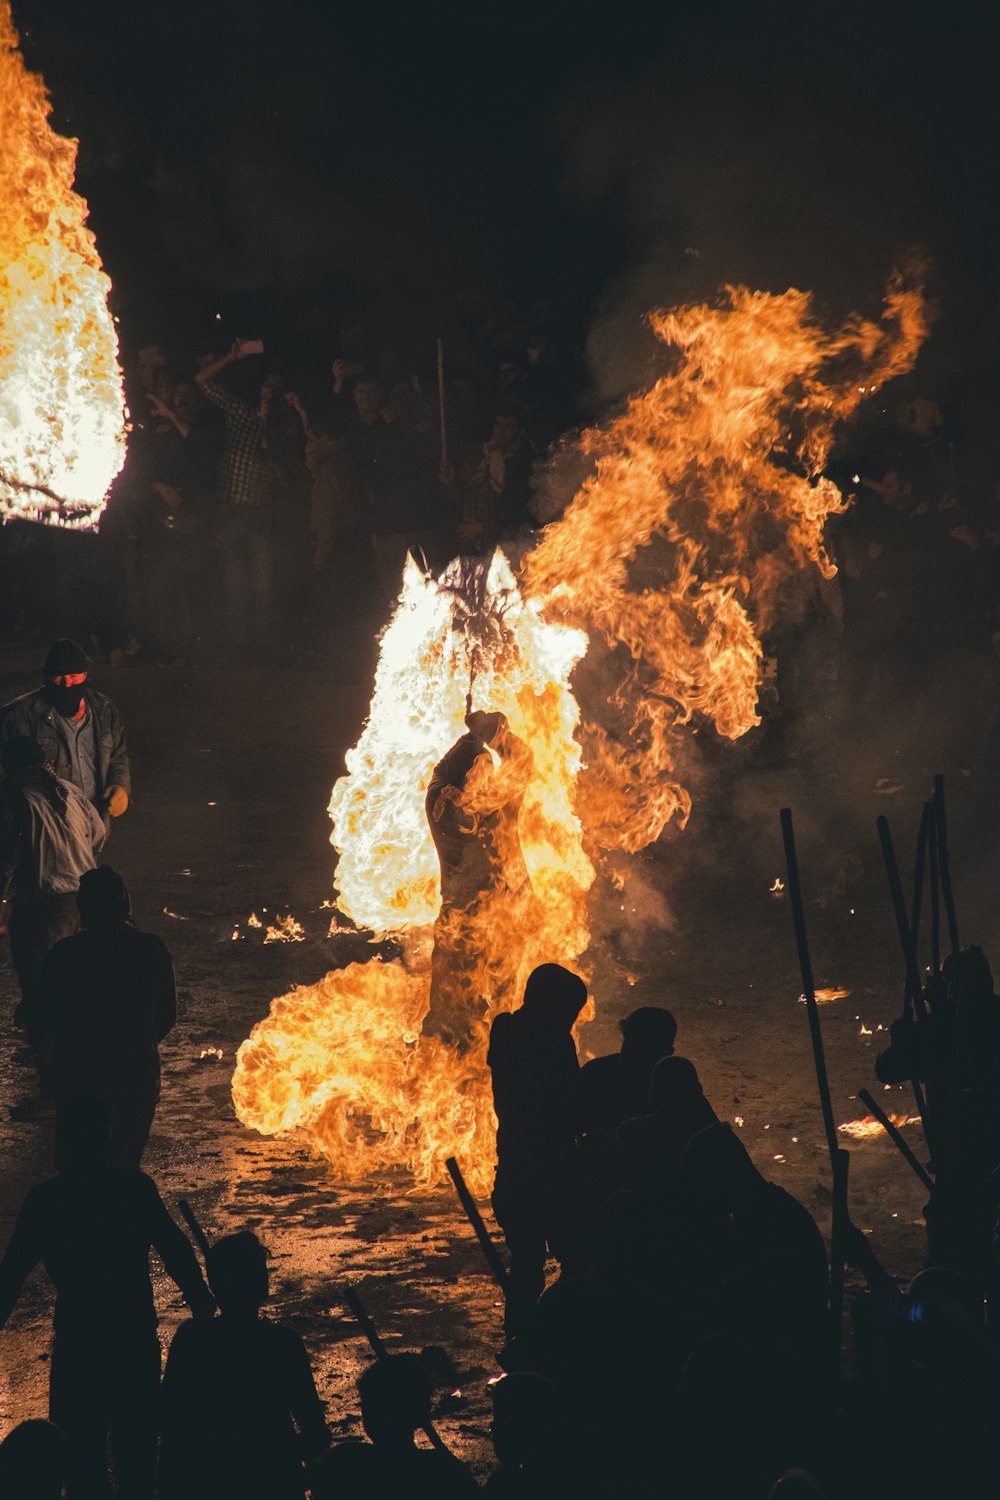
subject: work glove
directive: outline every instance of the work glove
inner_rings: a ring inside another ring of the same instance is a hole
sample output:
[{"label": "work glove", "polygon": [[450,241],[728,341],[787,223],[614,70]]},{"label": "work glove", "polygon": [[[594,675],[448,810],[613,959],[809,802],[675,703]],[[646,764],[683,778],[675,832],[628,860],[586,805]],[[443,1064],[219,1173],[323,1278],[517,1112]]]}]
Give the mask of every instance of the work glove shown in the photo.
[{"label": "work glove", "polygon": [[104,806],[111,817],[119,817],[128,809],[129,799],[124,789],[118,786],[109,786],[104,793]]}]

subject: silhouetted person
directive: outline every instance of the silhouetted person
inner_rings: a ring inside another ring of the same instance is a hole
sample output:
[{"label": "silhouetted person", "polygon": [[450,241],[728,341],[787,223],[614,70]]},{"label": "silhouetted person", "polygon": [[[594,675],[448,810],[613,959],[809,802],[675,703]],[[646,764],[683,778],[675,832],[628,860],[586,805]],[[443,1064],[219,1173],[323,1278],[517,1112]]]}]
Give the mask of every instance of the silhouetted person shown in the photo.
[{"label": "silhouetted person", "polygon": [[791,1194],[763,1177],[728,1124],[716,1123],[692,1136],[683,1153],[680,1164],[706,1214],[722,1222],[729,1277],[749,1290],[741,1296],[744,1306],[753,1298],[760,1320],[768,1324],[775,1340],[784,1339],[807,1371],[821,1364],[829,1346],[827,1258],[823,1239],[813,1217]]},{"label": "silhouetted person", "polygon": [[34,1419],[22,1422],[11,1431],[0,1446],[0,1495],[5,1500],[62,1500],[68,1477],[68,1460],[66,1438],[52,1422]]},{"label": "silhouetted person", "polygon": [[368,1368],[358,1379],[363,1424],[370,1443],[343,1443],[329,1452],[314,1469],[311,1485],[312,1500],[344,1500],[355,1496],[370,1500],[459,1500],[480,1492],[468,1468],[443,1448],[427,1449],[416,1446],[415,1433],[431,1421],[432,1382],[419,1357],[411,1354],[387,1355]]},{"label": "silhouetted person", "polygon": [[619,1052],[590,1060],[580,1071],[573,1097],[574,1123],[591,1156],[612,1139],[617,1128],[623,1121],[647,1113],[650,1082],[655,1063],[673,1053],[677,1031],[677,1023],[672,1013],[665,1008],[648,1006],[636,1009],[619,1023],[622,1039]]},{"label": "silhouetted person", "polygon": [[322,1454],[329,1442],[323,1405],[318,1397],[305,1344],[291,1329],[261,1318],[260,1311],[270,1292],[266,1250],[253,1233],[241,1232],[216,1241],[207,1256],[209,1282],[221,1312],[219,1318],[181,1325],[171,1345],[163,1380],[159,1496],[164,1500],[214,1500],[231,1495],[242,1500],[296,1500],[305,1493],[305,1464]]},{"label": "silhouetted person", "polygon": [[[169,1215],[152,1180],[141,1172],[124,1172],[107,1166],[110,1117],[103,1100],[80,1100],[60,1113],[56,1128],[56,1176],[29,1191],[18,1214],[14,1233],[0,1267],[0,1328],[5,1323],[31,1270],[41,1261],[56,1289],[54,1340],[50,1370],[50,1415],[69,1442],[73,1499],[115,1495],[132,1500],[145,1500],[154,1494],[160,1350],[149,1263],[153,1247],[196,1315],[211,1315],[215,1303],[202,1278],[191,1245]],[[108,1489],[108,1444],[115,1481]]]},{"label": "silhouetted person", "polygon": [[430,1005],[422,1030],[465,1046],[489,1007],[497,1010],[513,999],[509,992],[517,973],[519,952],[517,936],[527,918],[531,889],[519,839],[518,824],[523,795],[532,774],[533,756],[526,744],[513,734],[503,713],[475,711],[466,716],[468,730],[435,767],[424,805],[440,863],[441,908],[434,927]]},{"label": "silhouetted person", "polygon": [[84,930],[56,945],[45,961],[29,1012],[33,1029],[51,1039],[53,1064],[52,1078],[57,1107],[81,1095],[104,1097],[112,1108],[110,1165],[137,1169],[147,1142],[160,1091],[159,1045],[176,1020],[176,994],[172,959],[159,937],[139,931],[131,924],[129,894],[120,876],[107,864],[82,876],[77,901]]},{"label": "silhouetted person", "polygon": [[676,1178],[682,1153],[689,1140],[699,1131],[719,1122],[715,1112],[704,1094],[694,1066],[688,1058],[668,1056],[661,1059],[653,1068],[648,1097],[648,1112],[622,1123],[616,1132],[615,1145],[616,1174],[620,1183],[641,1192],[672,1186]]},{"label": "silhouetted person", "polygon": [[558,1252],[558,1178],[568,1142],[567,1109],[579,1066],[571,1030],[588,998],[584,981],[556,963],[537,967],[528,978],[521,1009],[496,1016],[491,1029],[488,1061],[492,1074],[493,1098],[498,1121],[496,1178],[492,1201],[511,1256],[505,1312],[505,1331],[509,1340],[521,1331],[544,1287],[547,1246]]},{"label": "silhouetted person", "polygon": [[82,875],[95,867],[95,858],[105,840],[105,825],[90,800],[72,783],[56,776],[37,740],[15,735],[0,746],[0,765],[4,779],[0,786],[0,880],[8,869],[13,872],[13,903],[9,922],[12,963],[21,989],[21,1004],[15,1012],[15,1021],[26,1027],[39,1074],[40,1097],[22,1108],[51,1108],[51,1050],[33,1022],[32,1009],[38,979],[48,952],[60,939],[75,932],[80,924],[76,896]]}]

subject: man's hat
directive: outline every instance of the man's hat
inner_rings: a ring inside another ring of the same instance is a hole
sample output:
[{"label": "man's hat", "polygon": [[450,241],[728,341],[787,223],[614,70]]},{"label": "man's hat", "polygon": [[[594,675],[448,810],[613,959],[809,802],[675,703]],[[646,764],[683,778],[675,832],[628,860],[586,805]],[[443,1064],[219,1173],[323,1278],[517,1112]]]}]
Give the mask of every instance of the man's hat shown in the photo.
[{"label": "man's hat", "polygon": [[63,638],[55,642],[49,649],[44,662],[43,675],[47,680],[61,675],[72,675],[89,672],[89,659],[81,646],[71,639]]}]

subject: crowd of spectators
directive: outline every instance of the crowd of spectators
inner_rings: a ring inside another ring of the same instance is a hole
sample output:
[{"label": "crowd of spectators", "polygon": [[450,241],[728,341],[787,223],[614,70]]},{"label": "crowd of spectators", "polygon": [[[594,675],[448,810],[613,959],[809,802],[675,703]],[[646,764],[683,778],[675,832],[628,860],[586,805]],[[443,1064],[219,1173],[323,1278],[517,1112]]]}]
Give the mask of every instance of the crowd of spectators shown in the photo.
[{"label": "crowd of spectators", "polygon": [[538,456],[576,416],[573,374],[546,324],[544,305],[532,320],[514,315],[489,320],[461,361],[446,349],[411,356],[383,349],[365,327],[346,329],[322,385],[273,355],[262,339],[239,339],[224,353],[204,353],[180,368],[168,344],[142,346],[126,376],[132,424],[127,461],[101,527],[122,584],[120,619],[111,629],[124,656],[213,663],[233,658],[290,664],[366,632],[399,594],[406,552],[438,568],[458,553],[481,554],[531,526],[531,471]]}]

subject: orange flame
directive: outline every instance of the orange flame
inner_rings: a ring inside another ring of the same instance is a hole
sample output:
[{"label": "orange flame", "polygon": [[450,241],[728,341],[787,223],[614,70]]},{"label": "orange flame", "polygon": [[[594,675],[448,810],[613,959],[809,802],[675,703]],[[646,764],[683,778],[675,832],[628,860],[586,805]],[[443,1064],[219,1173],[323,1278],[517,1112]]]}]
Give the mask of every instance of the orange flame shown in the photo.
[{"label": "orange flame", "polygon": [[[850,414],[868,389],[910,367],[927,325],[922,297],[899,281],[890,286],[885,326],[857,319],[832,336],[818,326],[803,292],[775,296],[730,287],[721,307],[695,306],[651,318],[657,335],[677,351],[674,367],[607,429],[584,435],[595,469],[562,518],[548,527],[524,563],[519,587],[503,555],[494,556],[479,613],[462,618],[456,595],[457,563],[435,582],[408,561],[397,611],[383,638],[369,720],[330,799],[340,910],[364,928],[401,939],[403,958],[352,965],[278,999],[239,1050],[232,1094],[240,1119],[267,1134],[300,1129],[346,1179],[360,1179],[374,1167],[406,1165],[421,1184],[442,1179],[444,1157],[458,1155],[476,1193],[488,1190],[494,1153],[493,1118],[485,1059],[487,1024],[497,1006],[496,973],[515,971],[518,987],[537,961],[578,961],[588,948],[587,893],[595,876],[588,849],[638,850],[655,840],[672,817],[687,818],[691,797],[673,776],[677,735],[696,717],[733,739],[756,725],[762,630],[795,604],[787,596],[803,570],[833,575],[823,542],[824,522],[845,503],[823,471],[836,423]],[[518,825],[533,894],[528,904],[495,905],[466,942],[476,952],[478,990],[490,1003],[464,1052],[420,1031],[430,1000],[430,927],[440,908],[438,867],[423,800],[436,762],[462,732],[470,680],[474,707],[501,709],[535,758]],[[615,728],[582,718],[569,681],[575,665],[599,639],[620,659],[620,681],[611,701]]]},{"label": "orange flame", "polygon": [[125,461],[124,404],[116,330],[106,302],[111,288],[87,224],[88,204],[73,189],[77,143],[56,134],[48,123],[50,107],[43,79],[25,70],[8,1],[0,0],[0,140],[3,144],[3,170],[0,176],[0,521],[18,517],[74,528],[93,528],[101,514],[107,489]]}]

